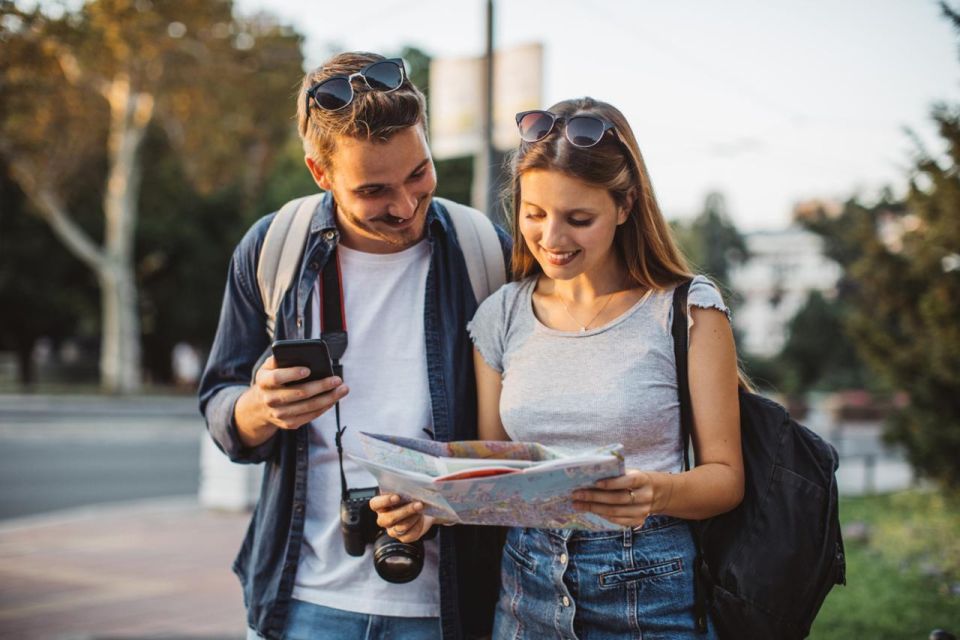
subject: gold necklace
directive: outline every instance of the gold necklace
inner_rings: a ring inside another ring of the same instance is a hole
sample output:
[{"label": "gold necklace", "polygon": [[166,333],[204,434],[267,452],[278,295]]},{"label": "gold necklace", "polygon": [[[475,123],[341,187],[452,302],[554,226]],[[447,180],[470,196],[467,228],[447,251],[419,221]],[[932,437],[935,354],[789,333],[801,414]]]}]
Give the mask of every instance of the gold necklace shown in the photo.
[{"label": "gold necklace", "polygon": [[[579,325],[581,333],[586,332],[590,326],[599,316],[610,302],[621,290],[618,290],[608,294],[607,299],[597,312],[587,323],[582,325],[569,309],[567,304],[559,294],[558,290],[555,288],[553,293],[561,303],[568,316],[574,321],[575,325]],[[625,277],[622,285],[625,283],[626,279]]]}]

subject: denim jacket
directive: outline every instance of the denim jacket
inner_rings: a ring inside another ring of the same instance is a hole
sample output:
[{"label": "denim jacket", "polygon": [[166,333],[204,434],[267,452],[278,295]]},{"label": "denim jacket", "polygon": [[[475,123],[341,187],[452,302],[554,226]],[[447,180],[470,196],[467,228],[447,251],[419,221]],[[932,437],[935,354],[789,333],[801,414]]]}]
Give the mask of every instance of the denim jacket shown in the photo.
[{"label": "denim jacket", "polygon": [[[270,341],[265,328],[265,314],[256,279],[257,260],[273,213],[255,223],[238,245],[231,260],[218,328],[199,388],[200,408],[214,442],[236,463],[265,463],[260,497],[233,568],[241,580],[249,626],[266,638],[280,638],[287,615],[303,538],[308,466],[308,430],[279,430],[267,443],[248,449],[239,440],[233,417],[235,404],[269,350]],[[427,369],[435,439],[442,441],[476,439],[476,402],[471,343],[464,328],[478,306],[448,212],[434,200],[427,211],[426,236],[431,248],[424,308]],[[439,527],[441,625],[445,640],[489,634],[499,586],[499,532],[496,528],[463,526]],[[339,240],[332,195],[327,193],[313,216],[298,278],[283,299],[277,316],[276,339],[310,336],[308,305],[315,281]],[[497,228],[507,262],[511,239]]]}]

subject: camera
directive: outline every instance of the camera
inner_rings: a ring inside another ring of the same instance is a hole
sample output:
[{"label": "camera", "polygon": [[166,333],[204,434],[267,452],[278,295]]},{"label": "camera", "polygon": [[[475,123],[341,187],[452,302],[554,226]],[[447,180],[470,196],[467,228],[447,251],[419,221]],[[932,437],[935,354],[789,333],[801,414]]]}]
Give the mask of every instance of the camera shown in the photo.
[{"label": "camera", "polygon": [[412,543],[404,543],[393,538],[377,525],[375,512],[369,507],[369,500],[379,494],[377,487],[349,489],[340,504],[340,527],[346,552],[353,556],[363,556],[367,544],[373,543],[374,565],[379,576],[386,581],[393,583],[405,583],[414,580],[420,573],[423,567],[424,555],[424,547],[421,539]]}]

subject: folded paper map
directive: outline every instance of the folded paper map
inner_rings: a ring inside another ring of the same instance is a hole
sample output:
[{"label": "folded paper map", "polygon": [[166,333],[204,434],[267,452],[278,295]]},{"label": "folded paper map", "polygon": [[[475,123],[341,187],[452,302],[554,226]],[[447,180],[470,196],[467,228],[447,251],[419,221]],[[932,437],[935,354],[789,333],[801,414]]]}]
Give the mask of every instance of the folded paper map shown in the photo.
[{"label": "folded paper map", "polygon": [[575,489],[592,486],[598,480],[622,475],[624,471],[622,446],[618,444],[581,451],[557,451],[535,443],[503,441],[478,441],[440,442],[379,434],[359,433],[365,457],[350,456],[376,477],[381,493],[395,493],[411,501],[418,500],[425,504],[425,513],[447,523],[603,530],[620,528],[595,514],[575,511],[571,495]]}]

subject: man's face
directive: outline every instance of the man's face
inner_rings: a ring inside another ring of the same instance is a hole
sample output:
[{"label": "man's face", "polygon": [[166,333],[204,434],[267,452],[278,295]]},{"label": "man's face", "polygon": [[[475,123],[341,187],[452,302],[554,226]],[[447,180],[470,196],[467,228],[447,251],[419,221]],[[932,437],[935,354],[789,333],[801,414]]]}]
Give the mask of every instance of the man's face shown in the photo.
[{"label": "man's face", "polygon": [[343,244],[348,247],[370,253],[393,253],[414,245],[424,237],[427,209],[436,186],[436,174],[421,124],[398,131],[387,141],[361,140],[344,136],[337,139],[337,146],[327,170],[320,169],[309,157],[306,161],[319,186],[332,192],[336,203],[337,222]]}]

